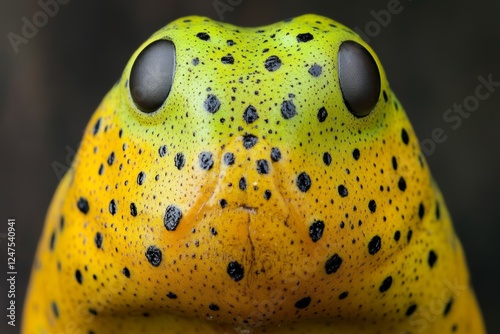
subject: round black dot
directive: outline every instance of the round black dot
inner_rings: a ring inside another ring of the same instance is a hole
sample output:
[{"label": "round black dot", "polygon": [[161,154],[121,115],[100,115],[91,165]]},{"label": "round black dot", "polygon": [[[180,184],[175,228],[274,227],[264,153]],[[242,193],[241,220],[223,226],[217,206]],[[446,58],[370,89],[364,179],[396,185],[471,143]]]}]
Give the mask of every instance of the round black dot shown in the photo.
[{"label": "round black dot", "polygon": [[399,241],[401,234],[399,230],[395,232],[394,237],[395,241]]},{"label": "round black dot", "polygon": [[352,154],[354,159],[357,160],[360,158],[360,153],[359,148],[358,150],[357,148],[353,150]]},{"label": "round black dot", "polygon": [[168,205],[166,209],[164,217],[164,225],[168,231],[174,231],[177,227],[182,217],[182,213],[180,209],[177,206],[173,205]]},{"label": "round black dot", "polygon": [[209,309],[213,311],[219,311],[220,307],[219,309],[219,306],[213,303],[212,302],[209,306]]},{"label": "round black dot", "polygon": [[407,242],[409,243],[412,237],[412,233],[413,233],[411,229],[408,231],[407,238]]},{"label": "round black dot", "polygon": [[234,58],[231,54],[227,54],[227,55],[222,57],[221,60],[222,63],[225,64],[234,64]]},{"label": "round black dot", "polygon": [[162,260],[162,253],[160,249],[158,247],[154,246],[149,246],[145,254],[145,255],[147,259],[150,264],[156,267],[159,266]]},{"label": "round black dot", "polygon": [[176,294],[172,292],[168,292],[166,296],[170,299],[176,299],[177,297],[177,295]]},{"label": "round black dot", "polygon": [[274,147],[271,150],[271,160],[274,162],[278,162],[281,158],[282,157],[281,152],[278,148]]},{"label": "round black dot", "polygon": [[51,305],[52,310],[54,314],[58,319],[59,316],[59,311],[56,303],[54,302],[52,302]]},{"label": "round black dot", "polygon": [[130,272],[128,268],[126,267],[125,267],[122,269],[122,273],[125,277],[130,278]]},{"label": "round black dot", "polygon": [[432,250],[430,250],[428,254],[428,263],[430,268],[433,268],[438,258],[436,253]]},{"label": "round black dot", "polygon": [[401,134],[402,141],[407,145],[409,142],[409,137],[407,132],[403,127]]},{"label": "round black dot", "polygon": [[325,225],[323,221],[319,220],[314,220],[309,227],[309,235],[312,241],[316,242],[321,239],[321,238],[323,234]]},{"label": "round black dot", "polygon": [[146,176],[144,172],[141,171],[138,175],[137,178],[137,183],[138,185],[142,185],[144,182]]},{"label": "round black dot", "polygon": [[257,159],[257,172],[260,174],[268,174],[269,172],[269,166],[267,161],[263,159],[259,159],[258,161]]},{"label": "round black dot", "polygon": [[307,42],[313,39],[314,38],[312,34],[308,33],[300,33],[302,34],[298,34],[296,38],[298,42]]},{"label": "round black dot", "polygon": [[212,156],[212,153],[205,151],[204,151],[199,154],[199,164],[202,170],[209,170],[213,167],[214,163]]},{"label": "round black dot", "polygon": [[89,313],[90,313],[95,316],[97,315],[97,311],[94,309],[90,308],[88,309]]},{"label": "round black dot", "polygon": [[405,191],[407,186],[406,187],[406,182],[404,178],[402,177],[401,176],[398,182],[398,187],[401,191]]},{"label": "round black dot", "polygon": [[392,280],[392,276],[389,276],[385,278],[379,288],[379,290],[381,293],[385,292],[391,287],[393,279]]},{"label": "round black dot", "polygon": [[348,296],[348,292],[346,291],[345,291],[341,293],[338,298],[341,300],[346,298]]},{"label": "round black dot", "polygon": [[451,310],[452,305],[453,305],[454,300],[452,297],[447,303],[445,306],[443,313],[443,316],[446,317],[449,313]]},{"label": "round black dot", "polygon": [[346,187],[343,185],[339,185],[338,188],[338,192],[341,197],[346,197],[348,195],[348,191]]},{"label": "round black dot", "polygon": [[78,268],[75,272],[75,277],[78,283],[81,284],[82,284],[83,280],[83,277],[81,272]]},{"label": "round black dot", "polygon": [[370,240],[370,241],[368,245],[368,249],[370,254],[373,255],[377,253],[381,248],[381,238],[377,235]]},{"label": "round black dot", "polygon": [[227,154],[226,152],[223,158],[224,164],[228,166],[233,165],[235,162],[235,157],[233,153],[228,152]]},{"label": "round black dot", "polygon": [[342,259],[338,254],[334,254],[333,256],[326,261],[325,265],[325,269],[327,274],[331,274],[337,272],[337,271],[340,267],[342,263]]},{"label": "round black dot", "polygon": [[317,64],[314,64],[309,68],[308,73],[310,74],[314,77],[316,77],[320,76],[322,72],[322,68],[321,66]]},{"label": "round black dot", "polygon": [[267,200],[268,200],[270,199],[272,194],[270,190],[265,190],[264,194],[264,198]]},{"label": "round black dot", "polygon": [[81,196],[77,202],[77,206],[80,211],[85,214],[87,214],[89,210],[89,204],[87,200],[84,198],[82,197]]},{"label": "round black dot", "polygon": [[196,35],[199,39],[206,41],[210,40],[210,35],[204,32],[201,32]]},{"label": "round black dot", "polygon": [[115,215],[117,211],[117,207],[116,203],[114,199],[112,199],[109,204],[109,212],[113,215]]},{"label": "round black dot", "polygon": [[303,192],[307,192],[310,189],[311,185],[311,180],[308,174],[304,172],[302,172],[297,176],[297,180],[296,183],[299,190]]},{"label": "round black dot", "polygon": [[221,199],[219,202],[219,203],[221,207],[221,208],[225,208],[227,205],[227,201],[225,199]]},{"label": "round black dot", "polygon": [[104,165],[102,164],[101,163],[99,169],[98,174],[101,175],[102,175],[104,170]]},{"label": "round black dot", "polygon": [[184,167],[185,163],[185,157],[183,153],[177,153],[174,158],[174,163],[177,169],[180,170]]},{"label": "round black dot", "polygon": [[94,125],[93,130],[93,135],[96,135],[98,132],[100,128],[101,121],[101,117],[100,119],[99,117]]},{"label": "round black dot", "polygon": [[306,297],[301,299],[295,303],[295,307],[299,309],[303,309],[309,306],[309,305],[311,301],[311,297]]},{"label": "round black dot", "polygon": [[325,165],[328,166],[330,165],[332,161],[332,158],[330,154],[331,153],[325,152],[323,155],[322,159]]},{"label": "round black dot", "polygon": [[218,234],[216,229],[212,227],[210,229],[210,233],[214,236],[216,236]]},{"label": "round black dot", "polygon": [[232,46],[236,44],[233,40],[229,39],[230,40],[226,40],[228,41],[226,42],[228,46]]},{"label": "round black dot", "polygon": [[319,121],[320,122],[324,122],[326,119],[328,115],[328,113],[325,107],[321,107],[318,112],[317,117]]},{"label": "round black dot", "polygon": [[199,64],[199,58],[197,57],[192,59],[192,64],[195,66]]},{"label": "round black dot", "polygon": [[258,139],[255,135],[249,134],[245,134],[243,137],[243,146],[247,149],[249,149],[253,147],[257,144]]},{"label": "round black dot", "polygon": [[135,203],[131,203],[130,206],[130,212],[133,217],[137,216],[137,209]]},{"label": "round black dot", "polygon": [[375,200],[370,200],[368,206],[369,209],[373,214],[376,210],[376,204]]},{"label": "round black dot", "polygon": [[243,176],[241,179],[240,177],[239,184],[239,188],[242,190],[246,190],[247,184],[246,180]]},{"label": "round black dot", "polygon": [[158,150],[159,154],[160,157],[164,157],[167,153],[167,147],[166,145],[162,145]]},{"label": "round black dot", "polygon": [[398,166],[397,162],[396,157],[393,156],[392,159],[392,165],[394,170],[397,170]]},{"label": "round black dot", "polygon": [[286,100],[282,102],[281,109],[281,113],[284,119],[288,120],[289,119],[293,117],[297,114],[295,105],[293,103],[291,100]]},{"label": "round black dot", "polygon": [[243,118],[247,124],[250,124],[256,121],[259,117],[257,113],[257,111],[255,107],[251,105],[249,105],[245,110],[243,114]]},{"label": "round black dot", "polygon": [[206,111],[213,114],[218,111],[221,105],[221,104],[219,100],[216,95],[210,94],[209,94],[206,99],[204,103],[204,107]]},{"label": "round black dot", "polygon": [[425,209],[423,203],[421,203],[419,204],[418,215],[420,219],[422,219],[424,215],[425,211]]},{"label": "round black dot", "polygon": [[240,281],[244,276],[244,269],[242,265],[235,261],[233,261],[229,263],[227,267],[227,272],[230,277],[235,281]]},{"label": "round black dot", "polygon": [[416,304],[412,304],[407,310],[405,314],[407,315],[405,316],[410,316],[416,311],[417,307],[417,305]]},{"label": "round black dot", "polygon": [[278,57],[274,55],[269,57],[265,60],[265,61],[264,65],[267,70],[271,72],[278,70],[281,67],[282,63],[279,57]]},{"label": "round black dot", "polygon": [[112,151],[107,160],[108,165],[111,166],[113,164],[115,157],[114,151],[113,153]]},{"label": "round black dot", "polygon": [[100,249],[102,245],[103,240],[103,236],[102,236],[101,232],[97,232],[94,238],[94,241],[96,245],[96,247]]}]

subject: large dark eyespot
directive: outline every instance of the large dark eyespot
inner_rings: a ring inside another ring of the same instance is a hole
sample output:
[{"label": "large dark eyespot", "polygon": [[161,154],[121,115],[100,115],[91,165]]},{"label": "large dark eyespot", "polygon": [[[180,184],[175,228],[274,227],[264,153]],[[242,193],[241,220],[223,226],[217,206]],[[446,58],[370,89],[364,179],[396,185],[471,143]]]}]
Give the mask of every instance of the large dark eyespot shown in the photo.
[{"label": "large dark eyespot", "polygon": [[148,113],[156,111],[164,102],[168,96],[171,89],[174,75],[175,65],[175,47],[172,42],[165,40],[160,40],[152,43],[144,49],[140,53],[132,67],[130,75],[130,90],[132,98],[138,108],[143,112]]},{"label": "large dark eyespot", "polygon": [[353,41],[346,41],[341,44],[338,57],[338,62],[340,86],[345,105],[352,114],[357,117],[365,117],[372,111],[377,103],[379,98],[381,82],[379,69],[375,61],[369,51],[359,44]]}]

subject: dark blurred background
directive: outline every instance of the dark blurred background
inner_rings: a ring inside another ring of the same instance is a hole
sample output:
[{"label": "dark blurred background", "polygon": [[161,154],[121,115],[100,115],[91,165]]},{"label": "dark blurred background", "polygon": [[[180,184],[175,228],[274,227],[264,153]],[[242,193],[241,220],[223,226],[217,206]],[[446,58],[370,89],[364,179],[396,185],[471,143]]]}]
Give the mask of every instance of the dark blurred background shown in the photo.
[{"label": "dark blurred background", "polygon": [[[500,197],[499,193],[500,179],[500,86],[454,129],[442,119],[446,110],[474,95],[479,76],[486,78],[491,74],[494,81],[500,81],[500,2],[483,0],[467,1],[420,1],[401,0],[398,14],[392,15],[389,23],[377,24],[372,11],[385,10],[397,0],[345,1],[196,0],[148,1],[71,1],[59,7],[59,12],[52,17],[15,51],[9,38],[11,32],[21,36],[24,17],[32,23],[34,18],[42,25],[41,6],[37,1],[2,0],[0,4],[0,146],[0,175],[4,175],[0,190],[0,259],[3,273],[7,273],[6,244],[7,218],[16,218],[17,280],[17,328],[6,325],[7,290],[5,274],[0,274],[0,333],[18,333],[21,317],[21,309],[35,249],[48,206],[59,179],[52,166],[55,161],[60,167],[68,164],[67,158],[78,146],[84,127],[98,104],[117,79],[133,51],[152,33],[172,20],[185,15],[196,14],[244,26],[262,25],[309,12],[325,15],[351,27],[367,32],[371,44],[383,63],[392,87],[404,106],[420,139],[430,138],[434,129],[443,128],[448,140],[437,145],[427,159],[446,199],[454,220],[454,225],[465,249],[477,294],[490,333],[500,333],[498,314],[500,310]],[[229,6],[225,12],[217,11],[214,6],[221,3]]]}]

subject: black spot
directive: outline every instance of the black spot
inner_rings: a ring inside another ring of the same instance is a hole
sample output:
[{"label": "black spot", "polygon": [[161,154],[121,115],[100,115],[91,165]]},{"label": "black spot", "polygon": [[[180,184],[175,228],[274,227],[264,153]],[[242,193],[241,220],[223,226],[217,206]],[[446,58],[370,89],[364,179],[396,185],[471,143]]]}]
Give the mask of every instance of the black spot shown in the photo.
[{"label": "black spot", "polygon": [[243,176],[241,179],[240,177],[239,184],[239,188],[244,191],[245,189],[246,191],[247,184],[246,180]]},{"label": "black spot", "polygon": [[51,235],[49,247],[50,247],[50,251],[53,251],[54,249],[55,240],[56,234],[55,236],[55,231],[53,231]]},{"label": "black spot", "polygon": [[227,201],[225,199],[221,199],[219,202],[219,203],[221,207],[221,208],[225,208],[227,205]]},{"label": "black spot", "polygon": [[117,211],[117,207],[116,203],[114,199],[113,198],[110,202],[109,207],[109,212],[113,215],[115,215]]},{"label": "black spot", "polygon": [[403,127],[401,134],[402,141],[407,145],[409,142],[409,137],[407,132]]},{"label": "black spot", "polygon": [[250,124],[257,120],[259,117],[257,113],[257,111],[255,107],[251,105],[249,105],[245,110],[243,114],[243,118],[247,124]]},{"label": "black spot", "polygon": [[306,297],[301,299],[295,303],[295,307],[299,309],[303,309],[309,306],[309,305],[311,301],[311,297]]},{"label": "black spot", "polygon": [[183,153],[180,152],[176,154],[174,158],[174,164],[178,170],[180,170],[184,167],[185,163],[185,157]]},{"label": "black spot", "polygon": [[192,64],[195,66],[199,64],[199,58],[197,57],[192,59]]},{"label": "black spot", "polygon": [[97,232],[94,238],[94,241],[96,245],[96,247],[100,249],[102,245],[103,240],[103,236],[102,236],[101,232]]},{"label": "black spot", "polygon": [[224,164],[226,164],[228,166],[233,165],[235,162],[235,157],[233,153],[228,152],[228,153],[225,154],[223,158]]},{"label": "black spot", "polygon": [[346,197],[348,195],[348,191],[346,187],[343,185],[339,185],[338,188],[338,192],[341,197]]},{"label": "black spot", "polygon": [[133,217],[137,216],[137,209],[135,203],[132,202],[130,205],[130,212]]},{"label": "black spot", "polygon": [[359,148],[358,150],[357,148],[353,150],[352,154],[354,159],[357,160],[360,158],[360,153]]},{"label": "black spot", "polygon": [[214,163],[212,156],[212,153],[205,151],[204,151],[199,154],[199,163],[200,167],[204,170],[209,170],[213,167]]},{"label": "black spot", "polygon": [[227,55],[222,57],[221,60],[222,63],[225,64],[234,64],[234,59],[232,55],[231,54],[227,54]]},{"label": "black spot", "polygon": [[167,149],[166,145],[162,145],[158,150],[159,154],[160,157],[164,157],[167,153]]},{"label": "black spot", "polygon": [[436,202],[436,206],[435,215],[437,220],[439,220],[441,216],[440,207],[440,206],[439,202]]},{"label": "black spot", "polygon": [[108,165],[111,166],[113,164],[115,156],[114,152],[111,152],[111,153],[108,158],[107,161]]},{"label": "black spot", "polygon": [[316,77],[320,76],[322,72],[322,68],[321,66],[317,64],[314,64],[309,68],[308,73],[310,74],[314,77]]},{"label": "black spot", "polygon": [[324,122],[326,119],[328,115],[328,113],[325,107],[321,107],[318,112],[317,117],[319,121],[320,122]]},{"label": "black spot", "polygon": [[93,130],[93,135],[96,135],[98,132],[100,128],[101,120],[101,118],[98,118],[98,119],[94,125]]},{"label": "black spot", "polygon": [[200,39],[204,41],[206,41],[210,40],[210,35],[204,32],[201,32],[196,35],[199,39]]},{"label": "black spot", "polygon": [[172,292],[168,292],[166,296],[170,299],[176,299],[177,297],[177,295],[176,294]]},{"label": "black spot", "polygon": [[436,253],[432,250],[430,250],[428,254],[428,263],[431,269],[434,266],[438,258]]},{"label": "black spot", "polygon": [[456,332],[458,329],[458,325],[457,324],[453,324],[451,328],[452,332]]},{"label": "black spot", "polygon": [[104,165],[102,164],[101,163],[98,171],[99,176],[100,175],[102,175],[104,170]]},{"label": "black spot", "polygon": [[401,234],[399,230],[395,232],[394,237],[395,241],[399,241]]},{"label": "black spot", "polygon": [[303,34],[298,34],[296,38],[298,42],[307,42],[313,39],[314,38],[312,34],[308,33],[301,33]]},{"label": "black spot", "polygon": [[160,249],[155,246],[149,246],[145,254],[147,259],[150,264],[156,267],[159,266],[162,260],[162,253]]},{"label": "black spot", "polygon": [[301,172],[297,177],[296,183],[299,190],[303,192],[306,192],[310,189],[311,185],[311,180],[308,174],[304,172]]},{"label": "black spot", "polygon": [[230,277],[236,282],[241,280],[244,276],[244,269],[242,265],[235,261],[233,261],[229,263],[227,267],[227,272]]},{"label": "black spot", "polygon": [[377,235],[371,239],[371,240],[368,245],[368,249],[370,254],[373,255],[377,253],[381,248],[381,238]]},{"label": "black spot", "polygon": [[329,274],[335,273],[340,267],[342,263],[342,259],[338,254],[334,254],[331,258],[326,261],[325,266],[326,273]]},{"label": "black spot", "polygon": [[87,214],[89,210],[89,206],[88,202],[85,198],[81,197],[80,197],[77,203],[77,206],[80,211],[85,214]]},{"label": "black spot", "polygon": [[220,307],[219,309],[219,306],[213,303],[212,302],[209,306],[209,309],[213,311],[219,311]]},{"label": "black spot", "polygon": [[269,166],[267,161],[263,159],[259,159],[258,161],[257,159],[257,170],[259,174],[268,174],[269,172]]},{"label": "black spot", "polygon": [[423,203],[420,203],[418,211],[418,215],[420,219],[422,219],[424,215],[425,211],[425,209]]},{"label": "black spot", "polygon": [[384,89],[383,93],[384,101],[387,102],[388,101],[388,97],[386,92]]},{"label": "black spot", "polygon": [[80,270],[78,268],[75,272],[75,277],[78,283],[81,284],[82,284],[83,280],[82,274]]},{"label": "black spot", "polygon": [[317,242],[322,237],[325,225],[323,221],[319,220],[316,220],[310,225],[309,230],[309,235],[313,242]]},{"label": "black spot", "polygon": [[268,200],[270,199],[272,194],[270,190],[265,190],[264,194],[264,198],[267,200]]},{"label": "black spot", "polygon": [[284,100],[281,106],[281,113],[284,119],[289,119],[293,117],[297,114],[295,106],[291,100]]},{"label": "black spot", "polygon": [[128,278],[130,278],[130,272],[128,268],[126,267],[125,266],[122,270],[123,275]]},{"label": "black spot", "polygon": [[210,229],[210,233],[214,236],[216,236],[218,234],[216,229],[212,227]]},{"label": "black spot", "polygon": [[406,187],[406,182],[404,178],[402,177],[401,176],[398,182],[398,187],[401,191],[405,191],[405,190],[407,186]]},{"label": "black spot", "polygon": [[394,170],[397,170],[398,165],[397,162],[396,157],[393,156],[392,159],[392,165]]},{"label": "black spot", "polygon": [[392,276],[389,276],[385,278],[379,288],[379,290],[381,293],[385,292],[391,287],[393,279],[392,280]]},{"label": "black spot", "polygon": [[323,155],[323,161],[327,167],[328,166],[331,164],[332,160],[332,159],[331,155],[327,152],[326,151]]},{"label": "black spot", "polygon": [[97,311],[94,309],[90,308],[88,309],[89,313],[90,313],[95,316],[97,315]]},{"label": "black spot", "polygon": [[376,210],[376,204],[375,200],[370,200],[368,206],[369,209],[373,214]]},{"label": "black spot", "polygon": [[417,305],[416,304],[412,304],[407,310],[405,314],[407,315],[405,316],[411,316],[415,311],[417,307]]},{"label": "black spot", "polygon": [[407,242],[409,243],[412,237],[412,231],[411,228],[408,232],[407,237]]},{"label": "black spot", "polygon": [[137,183],[138,185],[142,185],[144,181],[146,176],[144,172],[141,171],[138,175],[137,178]]},{"label": "black spot", "polygon": [[51,305],[52,310],[56,318],[60,317],[59,316],[59,311],[56,303],[54,302],[52,302]]},{"label": "black spot", "polygon": [[182,213],[180,209],[177,206],[173,205],[168,205],[165,212],[164,219],[164,225],[168,231],[174,231],[177,227],[182,217]]},{"label": "black spot", "polygon": [[221,105],[221,104],[219,100],[216,95],[210,94],[209,94],[204,102],[204,107],[206,111],[213,114],[218,111]]},{"label": "black spot", "polygon": [[271,160],[274,162],[278,162],[281,158],[282,157],[281,152],[278,148],[274,147],[271,150]]},{"label": "black spot", "polygon": [[443,316],[446,317],[449,313],[452,307],[454,300],[452,297],[447,303],[445,306],[443,313]]},{"label": "black spot", "polygon": [[279,57],[273,55],[267,58],[264,65],[267,70],[271,72],[275,71],[281,67],[282,63]]},{"label": "black spot", "polygon": [[348,296],[348,292],[346,291],[345,291],[341,293],[338,298],[341,300],[346,298]]},{"label": "black spot", "polygon": [[247,149],[249,149],[255,146],[258,140],[259,139],[255,136],[250,134],[245,134],[243,137],[243,146]]},{"label": "black spot", "polygon": [[233,40],[229,39],[230,40],[226,40],[228,41],[226,42],[228,46],[232,46],[236,44]]}]

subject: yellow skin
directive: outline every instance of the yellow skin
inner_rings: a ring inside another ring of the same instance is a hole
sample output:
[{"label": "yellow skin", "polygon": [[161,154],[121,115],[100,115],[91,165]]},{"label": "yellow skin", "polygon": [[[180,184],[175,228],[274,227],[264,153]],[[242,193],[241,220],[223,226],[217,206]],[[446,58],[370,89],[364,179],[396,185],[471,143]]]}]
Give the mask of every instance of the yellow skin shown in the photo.
[{"label": "yellow skin", "polygon": [[[431,176],[407,116],[389,87],[383,68],[371,48],[349,29],[323,16],[306,15],[260,28],[241,28],[200,17],[180,18],[156,33],[134,53],[122,76],[98,108],[87,127],[75,161],[58,188],[51,204],[36,256],[24,312],[23,333],[431,333],[485,333],[482,319],[470,282],[464,255],[443,199]],[[133,101],[129,87],[129,74],[139,53],[153,41],[167,39],[175,44],[176,65],[171,91],[158,111],[142,113]],[[380,94],[374,108],[367,117],[355,117],[347,108],[339,85],[338,54],[340,45],[347,40],[355,41],[369,50],[380,72]],[[296,107],[296,115],[286,120],[279,110],[283,101],[290,100]],[[182,214],[175,229],[167,229],[163,218],[178,209]],[[220,100],[220,109],[214,113],[206,112],[205,101],[210,93]],[[281,67],[273,71],[265,69],[265,60],[273,54],[281,59]],[[151,245],[162,252],[162,260],[153,264],[146,255]],[[199,160],[200,152],[212,153],[211,169],[202,169]],[[255,106],[259,118],[248,123],[242,115],[248,106]],[[301,173],[306,173],[311,181],[309,189],[299,189]],[[322,237],[314,239],[309,232],[323,222]],[[245,135],[256,136],[254,147],[244,148]],[[267,160],[268,174],[257,171],[258,160]],[[308,71],[314,64],[322,66],[321,74],[314,76]],[[321,123],[317,111],[323,106],[329,113]],[[234,165],[225,163],[225,153],[234,153]],[[299,42],[296,35],[310,33],[314,38]],[[281,159],[271,159],[272,147],[280,150]],[[220,62],[228,53],[235,59],[233,64]],[[331,164],[325,163],[324,152],[331,154]],[[178,152],[184,154],[184,166],[180,167]],[[246,179],[246,190],[240,189],[240,178]],[[197,36],[201,31],[209,34],[209,39]]]}]

